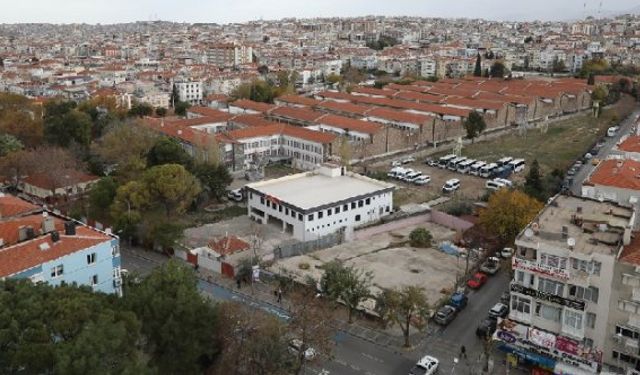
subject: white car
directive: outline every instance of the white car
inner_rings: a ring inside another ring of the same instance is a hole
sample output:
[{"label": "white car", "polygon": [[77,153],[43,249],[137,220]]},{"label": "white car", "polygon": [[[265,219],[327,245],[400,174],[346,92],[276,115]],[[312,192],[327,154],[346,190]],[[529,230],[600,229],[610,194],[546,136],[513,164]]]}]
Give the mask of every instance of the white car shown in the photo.
[{"label": "white car", "polygon": [[485,183],[485,188],[488,190],[496,191],[506,187],[506,185],[498,181],[494,180],[490,180]]},{"label": "white car", "polygon": [[436,373],[438,369],[439,364],[439,360],[434,357],[428,355],[421,358],[411,370],[410,369],[409,375],[432,375]]},{"label": "white car", "polygon": [[406,164],[411,163],[416,161],[415,157],[411,156],[407,157],[403,159],[402,160],[402,164]]},{"label": "white car", "polygon": [[507,187],[513,187],[513,183],[511,180],[500,178],[494,178],[493,182],[494,181],[498,182],[506,186]]},{"label": "white car", "polygon": [[407,182],[413,182],[418,178],[422,176],[422,172],[418,171],[416,171],[414,172],[409,174],[404,177],[406,178],[402,179]]},{"label": "white car", "polygon": [[244,199],[244,197],[242,193],[242,189],[235,189],[230,191],[229,191],[227,195],[228,199],[231,200],[238,202],[242,202]]},{"label": "white car", "polygon": [[392,161],[391,166],[393,167],[397,167],[401,166],[402,163],[399,161]]},{"label": "white car", "polygon": [[513,248],[505,247],[500,252],[500,256],[503,258],[510,258],[512,257],[514,253],[514,249]]},{"label": "white car", "polygon": [[451,179],[447,181],[446,181],[442,188],[443,193],[444,192],[452,192],[458,190],[460,187],[460,180],[456,179]]},{"label": "white car", "polygon": [[[302,341],[298,339],[292,339],[289,343],[289,350],[293,355],[298,356],[302,345]],[[316,356],[316,352],[313,348],[309,347],[304,351],[305,360],[309,361],[313,360]]]},{"label": "white car", "polygon": [[414,184],[419,185],[424,185],[428,184],[431,180],[430,176],[426,175],[422,175],[413,180],[413,182]]},{"label": "white car", "polygon": [[410,168],[408,168],[403,170],[403,172],[397,174],[396,178],[403,181],[410,175],[416,173],[416,171]]}]

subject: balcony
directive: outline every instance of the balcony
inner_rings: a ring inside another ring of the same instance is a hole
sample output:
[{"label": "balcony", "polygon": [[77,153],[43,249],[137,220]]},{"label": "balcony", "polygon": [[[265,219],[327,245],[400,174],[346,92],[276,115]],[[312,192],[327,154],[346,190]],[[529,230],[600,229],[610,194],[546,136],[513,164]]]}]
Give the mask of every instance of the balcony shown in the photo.
[{"label": "balcony", "polygon": [[640,287],[640,275],[629,274],[627,273],[623,273],[622,276],[622,284],[626,286],[637,288]]}]

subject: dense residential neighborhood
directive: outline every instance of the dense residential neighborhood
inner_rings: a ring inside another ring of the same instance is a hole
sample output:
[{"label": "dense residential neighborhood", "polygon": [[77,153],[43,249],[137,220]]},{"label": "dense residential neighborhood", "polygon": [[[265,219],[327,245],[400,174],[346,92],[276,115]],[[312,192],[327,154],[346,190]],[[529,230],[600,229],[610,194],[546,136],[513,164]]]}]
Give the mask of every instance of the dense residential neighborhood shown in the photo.
[{"label": "dense residential neighborhood", "polygon": [[221,24],[156,21],[104,24],[70,23],[0,23],[0,374],[286,374],[341,375],[432,374],[640,375],[640,12],[586,13],[584,17],[570,21],[521,21],[401,16],[286,18]]}]

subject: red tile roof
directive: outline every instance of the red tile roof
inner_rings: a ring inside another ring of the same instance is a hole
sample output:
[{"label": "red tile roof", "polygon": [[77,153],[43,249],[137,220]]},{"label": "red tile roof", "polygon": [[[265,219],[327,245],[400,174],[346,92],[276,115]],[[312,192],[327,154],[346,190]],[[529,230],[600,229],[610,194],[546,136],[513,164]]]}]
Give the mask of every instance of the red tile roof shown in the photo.
[{"label": "red tile roof", "polygon": [[633,265],[640,266],[640,232],[633,232],[631,241],[629,245],[625,245],[619,259],[622,261]]},{"label": "red tile roof", "polygon": [[[73,253],[99,244],[112,239],[110,236],[84,226],[77,226],[75,236],[68,236],[63,233],[60,234],[60,240],[54,243],[51,239],[51,235],[45,235],[7,247],[0,249],[0,277],[6,277]],[[42,250],[40,245],[45,243],[48,244],[48,249]],[[44,273],[50,270],[43,270]]]},{"label": "red tile roof", "polygon": [[441,103],[445,98],[441,96],[413,91],[397,91],[393,96],[394,99],[397,99],[413,101],[431,103]]},{"label": "red tile roof", "polygon": [[196,114],[207,117],[220,117],[229,116],[229,114],[225,112],[215,109],[207,107],[199,106],[196,106],[188,108],[187,112],[195,113]]},{"label": "red tile roof", "polygon": [[[40,213],[26,216],[13,218],[14,219],[0,221],[0,237],[3,241],[5,246],[16,244],[19,240],[19,229],[24,226],[27,227],[31,226],[35,230],[36,235],[40,235],[42,230],[43,217]],[[53,219],[56,230],[61,231],[64,229],[64,221],[55,217],[50,217]]]},{"label": "red tile roof", "polygon": [[624,141],[617,145],[617,149],[628,152],[640,153],[640,136],[634,135],[627,137]]},{"label": "red tile roof", "polygon": [[369,134],[374,134],[380,131],[382,126],[376,123],[366,121],[358,120],[346,117],[334,115],[327,115],[318,121],[318,124],[323,124],[328,126],[335,127],[343,129],[352,131],[356,131]]},{"label": "red tile roof", "polygon": [[278,97],[274,100],[279,101],[286,103],[297,104],[306,106],[311,107],[319,103],[319,101],[315,99],[297,95],[286,95]]},{"label": "red tile roof", "polygon": [[609,186],[628,189],[640,190],[640,162],[633,160],[619,160],[609,159],[601,162],[585,184],[591,184]]},{"label": "red tile roof", "polygon": [[373,107],[367,106],[359,105],[352,103],[345,103],[328,100],[320,103],[316,106],[317,109],[321,109],[326,110],[330,112],[338,112],[351,114],[356,115],[363,116]]},{"label": "red tile roof", "polygon": [[[83,172],[71,169],[60,171],[61,176],[57,176],[54,181],[54,177],[46,173],[32,174],[22,179],[22,182],[40,188],[50,190],[69,187],[81,183],[85,183],[99,180],[100,177]],[[63,177],[62,179],[58,177]]]},{"label": "red tile roof", "polygon": [[262,113],[264,113],[276,107],[274,105],[270,104],[243,99],[239,99],[228,105],[233,106],[245,109],[253,110]]},{"label": "red tile roof", "polygon": [[211,241],[207,246],[216,252],[221,255],[230,255],[237,252],[242,251],[249,249],[250,245],[246,242],[234,236],[228,236],[215,240]]},{"label": "red tile roof", "polygon": [[245,139],[281,135],[285,135],[323,144],[331,143],[337,136],[333,134],[320,132],[286,124],[274,123],[275,124],[265,126],[242,129],[231,131],[226,133],[227,136],[237,141]]},{"label": "red tile roof", "polygon": [[268,112],[268,116],[279,117],[294,120],[298,120],[304,122],[312,122],[316,121],[321,117],[325,115],[324,113],[305,108],[297,108],[282,106],[284,107],[278,107]]},{"label": "red tile roof", "polygon": [[385,108],[375,108],[368,111],[367,116],[371,116],[392,121],[408,123],[419,125],[422,125],[426,123],[431,123],[435,117],[430,116]]},{"label": "red tile roof", "polygon": [[6,218],[23,214],[34,211],[39,209],[40,207],[37,206],[21,199],[11,195],[0,195],[0,218]]},{"label": "red tile roof", "polygon": [[238,123],[247,126],[251,127],[262,126],[273,125],[275,123],[266,119],[260,115],[250,115],[245,114],[239,115],[233,117],[228,121],[231,122]]}]

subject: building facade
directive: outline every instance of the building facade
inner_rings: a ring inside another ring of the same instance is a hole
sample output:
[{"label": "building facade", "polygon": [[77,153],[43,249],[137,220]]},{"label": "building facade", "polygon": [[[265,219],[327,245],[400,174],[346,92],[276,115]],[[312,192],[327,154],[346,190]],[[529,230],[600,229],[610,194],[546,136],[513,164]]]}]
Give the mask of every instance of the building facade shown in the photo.
[{"label": "building facade", "polygon": [[378,220],[391,213],[393,205],[393,185],[348,172],[344,168],[325,165],[314,171],[246,185],[248,200],[248,214],[251,219],[263,224],[273,224],[281,226],[283,232],[287,232],[297,239],[303,241],[313,240],[338,231],[351,231],[355,228]]},{"label": "building facade", "polygon": [[179,81],[174,83],[177,90],[178,96],[180,101],[187,102],[193,105],[198,105],[202,104],[203,96],[203,87],[202,82],[196,81]]}]

